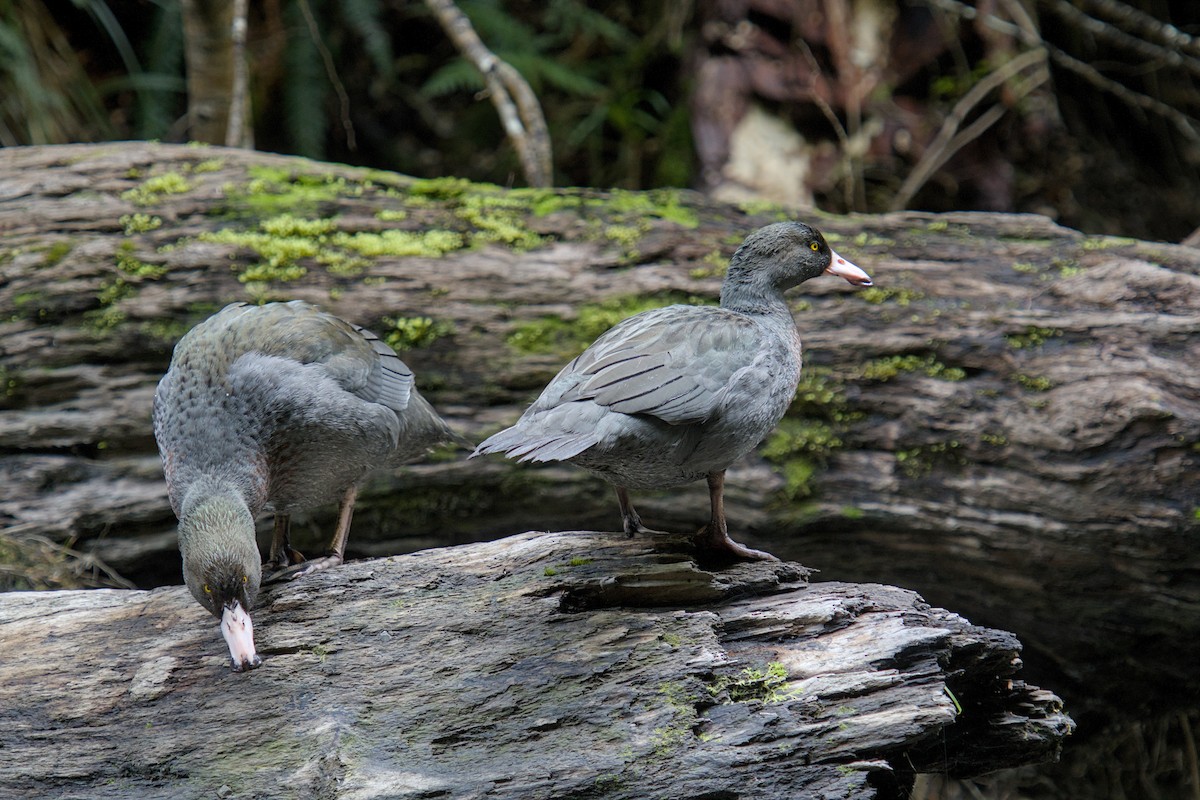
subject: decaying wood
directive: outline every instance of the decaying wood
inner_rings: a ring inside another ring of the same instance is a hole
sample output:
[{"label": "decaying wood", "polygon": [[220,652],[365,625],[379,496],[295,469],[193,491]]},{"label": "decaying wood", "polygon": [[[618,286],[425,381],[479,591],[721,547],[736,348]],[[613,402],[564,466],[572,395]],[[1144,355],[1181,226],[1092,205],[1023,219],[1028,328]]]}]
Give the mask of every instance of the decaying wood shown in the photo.
[{"label": "decaying wood", "polygon": [[[1081,235],[1034,216],[893,214],[875,217],[813,218],[841,252],[871,272],[877,287],[866,293],[829,278],[806,283],[794,306],[806,351],[805,381],[792,416],[793,441],[774,441],[774,462],[755,456],[729,472],[727,509],[735,537],[819,569],[821,579],[869,580],[913,588],[935,603],[1021,636],[1030,673],[1088,713],[1128,704],[1167,707],[1200,692],[1200,574],[1195,568],[1200,424],[1200,250]],[[0,150],[0,336],[6,389],[0,419],[0,521],[95,553],[143,585],[179,581],[173,527],[149,426],[151,395],[181,331],[228,301],[257,297],[307,299],[384,333],[396,318],[430,317],[444,332],[436,340],[403,352],[423,391],[462,433],[477,439],[511,422],[571,352],[571,343],[540,353],[513,346],[511,334],[547,316],[574,321],[584,306],[607,299],[667,292],[716,298],[720,263],[747,232],[779,216],[705,202],[689,194],[608,195],[580,190],[521,195],[456,184],[419,184],[403,177],[258,153],[134,144]],[[381,555],[523,531],[616,527],[616,505],[608,486],[569,466],[530,470],[499,460],[464,462],[462,456],[376,476],[361,497],[349,555]],[[360,274],[341,274],[311,257],[297,260],[307,272],[289,281],[239,281],[261,258],[252,249],[200,239],[216,230],[253,230],[285,210],[302,219],[329,219],[343,232],[446,229],[474,238],[476,245],[437,256],[366,258]],[[664,496],[635,498],[649,526],[683,532],[703,524],[707,508],[703,485]],[[529,249],[514,249],[492,216],[505,202]],[[155,175],[184,177],[180,190],[137,195]],[[297,192],[294,207],[266,204],[275,178]],[[312,516],[312,543],[327,535],[333,509]]]},{"label": "decaying wood", "polygon": [[805,584],[806,569],[794,564],[755,564],[704,572],[675,542],[599,533],[530,534],[497,541],[354,563],[270,590],[259,603],[256,628],[265,666],[250,673],[232,674],[215,623],[181,587],[142,591],[97,590],[0,594],[0,648],[22,657],[0,659],[0,784],[10,798],[300,797],[395,798],[895,797],[919,770],[965,775],[1053,758],[1072,725],[1055,696],[1020,680],[1019,645],[1011,634],[977,627],[900,589],[839,583]]}]

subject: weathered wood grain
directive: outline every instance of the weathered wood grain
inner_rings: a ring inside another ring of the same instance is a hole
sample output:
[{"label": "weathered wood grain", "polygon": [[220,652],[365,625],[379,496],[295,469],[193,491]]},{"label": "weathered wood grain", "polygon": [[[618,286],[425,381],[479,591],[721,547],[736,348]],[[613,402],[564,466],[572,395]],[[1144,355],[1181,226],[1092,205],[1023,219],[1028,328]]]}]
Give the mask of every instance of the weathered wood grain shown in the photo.
[{"label": "weathered wood grain", "polygon": [[716,572],[701,570],[671,539],[633,539],[602,533],[530,533],[501,540],[351,564],[268,590],[255,613],[262,668],[234,675],[214,622],[179,586],[149,591],[95,590],[0,594],[0,649],[20,656],[0,659],[0,784],[5,798],[386,797],[399,798],[894,797],[912,782],[913,770],[966,775],[1054,758],[1072,724],[1055,696],[1021,681],[1019,645],[1011,634],[977,627],[900,589],[829,582],[808,586],[804,568],[794,564],[751,564]]},{"label": "weathered wood grain", "polygon": [[[783,435],[729,473],[727,513],[739,539],[818,568],[822,579],[870,580],[914,588],[934,602],[1021,636],[1030,672],[1065,695],[1083,716],[1110,714],[1134,693],[1147,708],[1175,708],[1179,697],[1200,697],[1200,571],[1196,567],[1200,462],[1200,250],[1082,235],[1034,216],[901,214],[845,218],[812,215],[840,251],[873,273],[877,287],[864,293],[833,279],[808,282],[794,307],[806,350],[805,380]],[[0,340],[5,389],[0,417],[0,522],[97,554],[143,585],[178,581],[178,558],[148,422],[153,388],[181,331],[224,303],[249,297],[304,298],[385,333],[396,318],[430,317],[442,334],[403,353],[424,392],[461,432],[477,439],[512,421],[574,347],[568,328],[602,300],[676,293],[713,299],[720,283],[719,263],[745,234],[781,212],[714,204],[688,193],[610,194],[581,190],[520,194],[242,151],[130,143],[0,150]],[[380,555],[526,530],[616,527],[615,504],[606,485],[566,466],[542,470],[450,459],[375,477],[364,494],[350,541],[351,556]],[[267,258],[248,247],[201,240],[215,231],[255,231],[285,211],[304,220],[330,220],[337,233],[451,230],[474,244],[442,255],[365,257],[357,274],[305,255],[294,260],[305,272],[290,280],[245,280]],[[683,532],[705,521],[704,488],[638,499],[649,525]],[[548,317],[549,347],[530,351],[513,335]],[[309,519],[309,541],[321,542],[333,509]]]}]

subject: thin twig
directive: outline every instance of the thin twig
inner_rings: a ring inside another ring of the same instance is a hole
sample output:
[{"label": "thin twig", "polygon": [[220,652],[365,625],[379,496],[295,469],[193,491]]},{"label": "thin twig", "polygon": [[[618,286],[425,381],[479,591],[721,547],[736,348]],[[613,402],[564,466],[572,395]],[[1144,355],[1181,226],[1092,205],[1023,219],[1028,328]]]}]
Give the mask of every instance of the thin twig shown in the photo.
[{"label": "thin twig", "polygon": [[331,53],[322,39],[318,25],[307,0],[299,0],[298,4],[305,18],[311,37],[321,56],[327,76],[339,98],[341,122],[346,136],[347,146],[351,151],[356,150],[356,141],[355,132],[350,115],[350,102],[348,94],[339,76]]},{"label": "thin twig", "polygon": [[1174,26],[1163,22],[1125,3],[1114,0],[1083,0],[1083,4],[1088,7],[1091,12],[1106,16],[1111,20],[1146,36],[1156,38],[1169,47],[1175,48],[1200,57],[1200,40],[1179,30]]},{"label": "thin twig", "polygon": [[1127,33],[1103,21],[1089,16],[1064,0],[1047,0],[1051,9],[1074,28],[1086,31],[1097,38],[1127,49],[1139,56],[1159,62],[1169,67],[1184,69],[1196,76],[1200,76],[1200,60],[1183,55],[1180,51],[1158,45]]},{"label": "thin twig", "polygon": [[1016,37],[1031,47],[1043,47],[1056,65],[1075,73],[1098,88],[1137,108],[1163,117],[1174,124],[1183,136],[1193,141],[1200,141],[1200,120],[1195,119],[1164,103],[1149,96],[1134,91],[1116,81],[1108,78],[1094,68],[1046,42],[1036,35],[1030,34],[1018,26],[990,14],[980,14],[977,9],[955,0],[925,0],[930,4],[959,15],[965,19],[972,20],[979,19],[988,26]]},{"label": "thin twig", "polygon": [[506,133],[518,154],[527,183],[534,187],[549,187],[552,179],[552,160],[550,140],[541,106],[529,85],[516,69],[500,59],[486,47],[467,18],[451,0],[424,0],[456,47],[478,70],[485,80],[488,95],[496,109]]},{"label": "thin twig", "polygon": [[1178,719],[1184,739],[1184,750],[1186,757],[1193,797],[1200,800],[1200,759],[1198,759],[1196,744],[1192,732],[1192,726],[1189,716],[1186,712],[1179,712]]},{"label": "thin twig", "polygon": [[[981,79],[956,103],[935,138],[907,177],[891,203],[891,210],[896,211],[906,207],[912,198],[937,170],[949,160],[959,148],[980,135],[1006,112],[1007,108],[999,106],[990,109],[966,130],[961,137],[956,135],[968,115],[992,91],[1025,69],[1046,62],[1045,50],[1037,49],[1018,55]],[[1047,73],[1024,83],[1022,97],[1049,78]]]}]

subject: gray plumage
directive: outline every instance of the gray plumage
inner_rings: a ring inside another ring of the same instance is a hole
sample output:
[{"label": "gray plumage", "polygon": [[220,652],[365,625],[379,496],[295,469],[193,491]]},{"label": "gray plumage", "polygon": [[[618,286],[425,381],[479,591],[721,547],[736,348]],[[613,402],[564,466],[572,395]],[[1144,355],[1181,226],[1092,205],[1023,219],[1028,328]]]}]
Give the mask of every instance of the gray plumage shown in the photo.
[{"label": "gray plumage", "polygon": [[722,288],[720,307],[675,305],[634,315],[613,327],[562,369],[514,425],[482,442],[473,454],[501,453],[524,462],[568,461],[596,473],[617,487],[625,532],[644,530],[625,490],[670,488],[704,478],[709,480],[713,513],[709,525],[701,531],[699,545],[741,557],[770,557],[728,540],[721,500],[724,469],[755,447],[778,423],[794,396],[801,368],[801,342],[782,292],[825,271],[860,285],[871,285],[867,274],[833,252],[818,231],[800,223],[778,223],[754,232],[735,253]]},{"label": "gray plumage", "polygon": [[413,375],[397,354],[374,334],[300,301],[257,306],[235,302],[191,330],[177,344],[169,370],[159,383],[154,402],[154,431],[161,452],[171,505],[177,516],[186,583],[196,599],[218,617],[231,601],[249,611],[261,579],[260,559],[255,541],[254,518],[264,510],[276,513],[276,536],[272,544],[271,567],[291,567],[299,558],[288,542],[287,517],[292,512],[339,500],[344,512],[327,561],[309,562],[310,569],[340,563],[357,486],[371,470],[417,458],[435,444],[457,438],[415,388]]}]

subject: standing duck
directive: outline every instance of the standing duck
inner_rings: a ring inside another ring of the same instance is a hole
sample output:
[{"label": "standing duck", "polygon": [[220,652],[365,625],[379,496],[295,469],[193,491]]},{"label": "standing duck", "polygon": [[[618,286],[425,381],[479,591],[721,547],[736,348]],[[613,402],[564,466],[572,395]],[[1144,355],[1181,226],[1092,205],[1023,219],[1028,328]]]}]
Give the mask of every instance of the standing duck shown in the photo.
[{"label": "standing duck", "polygon": [[[172,508],[179,519],[179,539],[186,585],[194,597],[218,619],[236,672],[257,667],[262,662],[255,649],[250,613],[266,566],[272,579],[288,579],[342,563],[358,486],[370,470],[416,458],[434,445],[457,438],[414,386],[413,375],[396,353],[374,334],[302,301],[262,305],[231,304],[187,333],[176,345],[170,367],[156,389],[153,418]],[[289,542],[289,514],[335,500],[340,504],[337,527],[325,557],[305,562]],[[262,566],[255,536],[255,517],[266,509],[275,513],[270,560]]]},{"label": "standing duck", "polygon": [[515,425],[488,438],[471,454],[501,453],[524,462],[568,461],[599,475],[615,487],[625,533],[648,532],[629,499],[628,489],[664,489],[706,478],[709,487],[711,516],[695,537],[700,553],[720,559],[774,559],[772,555],[740,545],[729,537],[723,506],[725,469],[757,445],[777,425],[794,397],[801,366],[801,342],[783,292],[823,273],[837,275],[858,286],[871,286],[868,274],[833,251],[818,231],[798,222],[771,224],[751,234],[734,254],[722,286],[719,307],[674,305],[637,314],[612,327],[558,373]]}]

